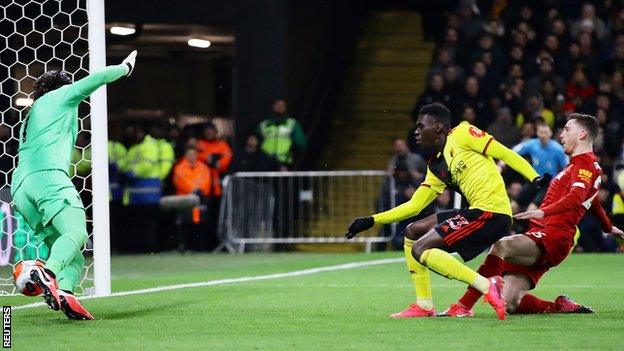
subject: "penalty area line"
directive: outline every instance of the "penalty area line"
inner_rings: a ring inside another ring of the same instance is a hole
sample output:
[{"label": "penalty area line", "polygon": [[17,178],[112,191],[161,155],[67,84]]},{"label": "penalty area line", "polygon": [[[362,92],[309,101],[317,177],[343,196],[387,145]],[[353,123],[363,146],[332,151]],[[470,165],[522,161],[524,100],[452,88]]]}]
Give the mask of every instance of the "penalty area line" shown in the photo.
[{"label": "penalty area line", "polygon": [[[353,269],[402,262],[406,259],[402,257],[400,258],[381,259],[375,260],[354,262],[342,264],[326,266],[286,272],[255,276],[248,276],[236,278],[219,279],[193,283],[178,284],[142,289],[127,291],[115,292],[108,295],[101,295],[81,296],[79,300],[85,300],[112,297],[147,294],[164,291],[211,286],[269,280],[309,275],[313,274],[336,271]],[[12,307],[13,310],[25,309],[46,306],[44,302],[38,302]]]}]

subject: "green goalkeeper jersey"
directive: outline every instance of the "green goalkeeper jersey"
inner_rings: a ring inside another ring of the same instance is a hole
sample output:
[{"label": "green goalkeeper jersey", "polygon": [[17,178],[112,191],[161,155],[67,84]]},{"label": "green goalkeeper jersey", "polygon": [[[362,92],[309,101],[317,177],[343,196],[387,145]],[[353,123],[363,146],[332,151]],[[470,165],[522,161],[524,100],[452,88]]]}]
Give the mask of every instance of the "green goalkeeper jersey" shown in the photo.
[{"label": "green goalkeeper jersey", "polygon": [[69,175],[71,156],[76,140],[78,132],[78,105],[98,88],[103,85],[114,81],[125,75],[128,70],[122,65],[116,65],[107,67],[73,83],[49,92],[38,98],[31,107],[26,117],[21,123],[18,156],[18,164],[13,174],[11,193],[14,194],[26,177],[30,174],[44,170],[61,170]]}]

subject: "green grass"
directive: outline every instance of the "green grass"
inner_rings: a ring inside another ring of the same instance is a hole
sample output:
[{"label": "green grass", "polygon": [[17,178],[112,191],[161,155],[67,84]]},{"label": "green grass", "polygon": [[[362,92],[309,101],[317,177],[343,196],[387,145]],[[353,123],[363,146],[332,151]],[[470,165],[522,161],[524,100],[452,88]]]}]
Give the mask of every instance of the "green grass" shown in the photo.
[{"label": "green grass", "polygon": [[[624,319],[624,282],[621,278],[624,255],[572,255],[562,266],[549,272],[534,292],[540,296],[551,299],[563,292],[596,309],[599,313],[592,315],[559,315],[511,316],[505,321],[498,321],[490,307],[479,304],[476,308],[476,317],[471,319],[450,319],[440,318],[396,320],[387,317],[413,302],[413,290],[403,263],[397,263],[277,279],[135,295],[87,300],[83,303],[96,316],[96,321],[69,321],[60,313],[41,307],[13,311],[13,347],[18,350],[42,348],[53,350],[158,350],[408,350],[435,349],[510,350],[592,349],[609,350],[622,349],[622,323]],[[311,254],[177,255],[122,256],[113,258],[113,290],[122,291],[173,284],[276,273],[343,263],[401,256],[397,253],[378,254]],[[465,290],[462,284],[433,275],[433,290],[437,310],[443,310]],[[21,297],[2,297],[2,304],[20,305],[38,300]],[[483,261],[479,258],[472,262],[473,266]]]}]

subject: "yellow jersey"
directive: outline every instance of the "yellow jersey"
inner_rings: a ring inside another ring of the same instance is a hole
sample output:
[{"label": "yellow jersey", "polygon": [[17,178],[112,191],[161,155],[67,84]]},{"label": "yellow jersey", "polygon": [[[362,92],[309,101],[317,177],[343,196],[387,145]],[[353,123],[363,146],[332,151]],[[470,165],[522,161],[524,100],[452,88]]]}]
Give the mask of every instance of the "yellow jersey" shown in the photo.
[{"label": "yellow jersey", "polygon": [[430,203],[447,187],[462,193],[468,201],[470,208],[474,208],[489,212],[512,215],[510,203],[503,179],[498,168],[495,163],[494,158],[502,160],[529,180],[533,180],[539,176],[527,161],[519,155],[498,142],[489,134],[466,122],[462,122],[448,133],[445,145],[442,152],[428,162],[426,178],[409,201],[388,211],[373,215],[375,222],[384,224],[402,220],[417,214]]}]

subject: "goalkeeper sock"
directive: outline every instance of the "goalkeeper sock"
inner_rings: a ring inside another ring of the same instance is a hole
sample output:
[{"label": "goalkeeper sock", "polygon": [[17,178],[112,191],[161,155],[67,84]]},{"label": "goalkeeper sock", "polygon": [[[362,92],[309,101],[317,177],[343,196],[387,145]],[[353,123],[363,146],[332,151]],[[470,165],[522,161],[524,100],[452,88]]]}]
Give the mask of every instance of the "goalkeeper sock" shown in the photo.
[{"label": "goalkeeper sock", "polygon": [[87,240],[86,223],[86,219],[84,210],[80,208],[70,207],[66,207],[52,219],[52,224],[57,232],[61,234],[53,243],[50,250],[50,255],[44,267],[52,271],[57,277],[81,252],[82,248]]},{"label": "goalkeeper sock", "polygon": [[543,300],[533,295],[529,294],[525,294],[520,303],[516,309],[513,313],[516,314],[536,314],[551,313],[555,313],[559,312],[558,306],[553,302]]},{"label": "goalkeeper sock", "polygon": [[465,282],[484,294],[488,292],[490,284],[488,280],[460,262],[447,252],[436,248],[424,250],[420,258],[421,263],[422,263],[435,272],[445,277]]},{"label": "goalkeeper sock", "polygon": [[84,266],[85,260],[83,255],[80,251],[77,256],[60,272],[57,278],[59,289],[74,293],[76,287],[80,281],[81,274]]},{"label": "goalkeeper sock", "polygon": [[429,310],[433,309],[432,294],[430,280],[429,269],[418,262],[412,255],[412,248],[415,242],[415,241],[406,237],[404,239],[404,251],[406,259],[407,267],[410,273],[410,277],[413,282],[416,295],[416,304],[424,310]]},{"label": "goalkeeper sock", "polygon": [[[501,274],[504,261],[496,255],[488,254],[485,260],[476,272],[485,277],[489,277],[496,276]],[[467,309],[471,309],[474,305],[479,299],[482,295],[482,293],[473,287],[469,286],[467,290],[463,296],[459,299],[459,303]]]}]

